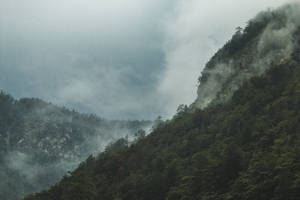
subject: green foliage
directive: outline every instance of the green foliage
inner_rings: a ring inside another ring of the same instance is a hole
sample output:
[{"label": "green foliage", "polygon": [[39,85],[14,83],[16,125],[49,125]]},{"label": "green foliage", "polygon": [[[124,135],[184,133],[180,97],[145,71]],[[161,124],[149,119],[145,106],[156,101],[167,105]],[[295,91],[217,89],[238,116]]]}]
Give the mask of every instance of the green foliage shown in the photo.
[{"label": "green foliage", "polygon": [[124,149],[129,146],[128,138],[122,138],[118,139],[116,142],[110,143],[110,144],[106,146],[105,151],[106,152],[118,152]]},{"label": "green foliage", "polygon": [[[172,120],[164,122],[160,117],[155,121],[152,132],[146,137],[143,133],[139,139],[130,146],[125,138],[109,146],[106,151],[91,161],[83,163],[77,170],[47,191],[30,196],[25,200],[43,200],[71,198],[110,200],[233,200],[295,200],[300,198],[300,56],[299,52],[300,38],[298,37],[296,48],[291,56],[277,63],[270,64],[270,68],[263,75],[249,79],[236,91],[228,102],[223,104],[212,104],[203,110],[196,110],[192,111],[184,105],[179,106],[177,113]],[[244,30],[238,29],[233,38],[206,64],[206,69],[210,70],[220,60],[229,60],[241,55],[250,59],[252,55],[247,54],[249,45],[254,42],[271,20],[275,20],[277,25],[284,24],[280,13],[266,12],[257,17],[254,21],[250,21]],[[201,78],[202,84],[206,81],[209,75],[204,73]],[[78,190],[79,194],[74,196]]]},{"label": "green foliage", "polygon": [[120,140],[109,148],[116,146],[117,151],[106,151],[90,163],[85,163],[70,176],[63,180],[50,190],[27,198],[26,200],[37,200],[52,199],[65,199],[82,199],[149,200],[214,200],[218,199],[235,200],[266,200],[296,200],[300,195],[300,81],[300,65],[297,61],[298,57],[294,57],[284,63],[274,66],[262,76],[253,78],[246,82],[234,95],[231,101],[223,105],[213,105],[205,109],[188,112],[184,106],[180,107],[178,114],[170,121],[162,123],[155,128],[152,133],[128,147],[125,140]]},{"label": "green foliage", "polygon": [[[140,129],[150,125],[151,121],[130,121],[108,120],[92,115],[83,114],[53,105],[38,99],[30,98],[25,98],[17,100],[1,91],[0,96],[0,182],[0,199],[11,200],[18,200],[30,193],[38,191],[47,188],[61,178],[65,171],[80,162],[90,154],[102,147],[96,146],[100,142],[104,144],[109,141],[115,139],[118,134],[122,135],[123,131],[132,136]],[[75,193],[71,190],[78,191],[85,190],[81,193],[86,193],[85,188],[81,188],[82,184],[88,185],[94,181],[87,179],[77,183],[71,187],[68,183],[68,193]],[[120,151],[122,145],[128,146],[125,141],[120,140],[119,143],[114,145],[113,151]],[[66,198],[74,198],[65,194]],[[96,137],[97,141],[93,141]]]}]

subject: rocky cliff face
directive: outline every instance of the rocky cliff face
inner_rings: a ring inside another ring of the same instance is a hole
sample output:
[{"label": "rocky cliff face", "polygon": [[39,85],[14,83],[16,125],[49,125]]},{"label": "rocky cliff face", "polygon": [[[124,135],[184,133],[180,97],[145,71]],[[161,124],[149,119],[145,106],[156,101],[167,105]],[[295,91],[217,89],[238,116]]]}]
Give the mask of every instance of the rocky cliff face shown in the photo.
[{"label": "rocky cliff face", "polygon": [[258,14],[255,18],[249,21],[245,29],[238,28],[235,34],[229,42],[213,56],[211,60],[208,62],[199,79],[200,84],[197,91],[198,97],[192,106],[203,109],[211,103],[215,104],[224,102],[231,98],[232,94],[247,80],[252,77],[261,75],[274,64],[277,64],[289,59],[292,54],[296,52],[299,47],[298,43],[300,30],[300,4],[293,4],[285,6],[273,11],[269,10]]}]

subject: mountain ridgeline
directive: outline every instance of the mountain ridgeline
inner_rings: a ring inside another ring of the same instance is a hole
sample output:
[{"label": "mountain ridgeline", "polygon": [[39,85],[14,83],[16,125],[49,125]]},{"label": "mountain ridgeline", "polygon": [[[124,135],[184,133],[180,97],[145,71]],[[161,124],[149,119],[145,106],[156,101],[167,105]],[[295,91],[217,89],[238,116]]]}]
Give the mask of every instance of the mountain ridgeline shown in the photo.
[{"label": "mountain ridgeline", "polygon": [[298,44],[296,41],[299,35],[300,15],[300,9],[298,4],[293,4],[282,7],[275,11],[267,11],[259,13],[254,19],[250,20],[244,30],[238,27],[236,32],[230,41],[226,43],[224,47],[218,51],[206,65],[205,69],[202,71],[202,75],[199,79],[200,85],[197,92],[199,96],[193,105],[198,108],[205,108],[209,103],[218,104],[224,102],[231,98],[234,92],[249,78],[261,75],[272,66],[289,59],[294,54]]},{"label": "mountain ridgeline", "polygon": [[109,143],[126,136],[132,138],[140,130],[151,126],[151,121],[128,121],[106,120],[93,115],[80,114],[37,99],[24,98],[19,100],[15,100],[7,94],[1,92],[0,97],[0,182],[0,199],[11,200],[17,200],[21,199],[27,194],[40,191],[49,187],[59,180],[70,170],[74,169],[91,154],[97,154],[104,150]]},{"label": "mountain ridgeline", "polygon": [[300,195],[300,34],[299,17],[300,11],[298,3],[260,13],[257,17],[250,21],[244,30],[238,29],[235,35],[213,57],[207,64],[200,78],[200,85],[198,91],[198,98],[190,108],[185,107],[179,110],[172,120],[159,123],[151,133],[130,146],[124,145],[116,151],[110,151],[104,152],[95,157],[91,156],[76,169],[48,190],[28,196],[25,200],[211,200],[297,200]]}]

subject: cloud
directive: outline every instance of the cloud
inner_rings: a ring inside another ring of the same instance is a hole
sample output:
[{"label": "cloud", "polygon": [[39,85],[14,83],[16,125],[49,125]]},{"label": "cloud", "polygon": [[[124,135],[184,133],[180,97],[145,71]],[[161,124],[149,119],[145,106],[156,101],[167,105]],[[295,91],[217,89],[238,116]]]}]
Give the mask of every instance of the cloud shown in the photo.
[{"label": "cloud", "polygon": [[108,118],[150,118],[155,118],[161,108],[153,103],[157,98],[155,87],[157,83],[158,75],[163,69],[162,65],[163,61],[161,20],[165,14],[165,10],[170,1],[161,2],[157,0],[151,1],[126,0],[98,1],[91,0],[87,1],[79,0],[45,1],[29,0],[25,2],[1,0],[1,7],[0,38],[1,42],[0,57],[0,72],[8,77],[0,77],[0,87],[16,97],[32,96],[42,98],[60,105],[66,105],[84,112],[92,112]]},{"label": "cloud", "polygon": [[231,0],[218,1],[180,0],[113,0],[109,1],[99,0],[60,0],[47,1],[31,0],[24,1],[12,0],[0,0],[0,73],[6,75],[0,77],[0,87],[15,97],[38,97],[85,112],[92,112],[108,118],[131,119],[143,118],[148,119],[154,119],[158,115],[170,118],[179,104],[190,104],[196,98],[197,80],[204,65],[217,49],[221,47],[231,36],[237,26],[242,26],[259,11],[268,7],[275,7],[288,1],[281,0],[245,1]]},{"label": "cloud", "polygon": [[282,0],[277,0],[273,1],[269,0],[260,1],[262,0],[247,1],[231,0],[219,1],[215,0],[211,1],[203,1],[195,0],[185,1],[176,1],[175,12],[169,17],[165,27],[165,56],[166,68],[159,87],[160,95],[164,98],[167,109],[168,116],[172,116],[175,112],[178,104],[190,104],[196,99],[197,93],[197,80],[206,63],[215,52],[224,45],[226,41],[230,39],[234,32],[236,27],[244,25],[259,12],[268,8],[275,8],[290,1]]}]

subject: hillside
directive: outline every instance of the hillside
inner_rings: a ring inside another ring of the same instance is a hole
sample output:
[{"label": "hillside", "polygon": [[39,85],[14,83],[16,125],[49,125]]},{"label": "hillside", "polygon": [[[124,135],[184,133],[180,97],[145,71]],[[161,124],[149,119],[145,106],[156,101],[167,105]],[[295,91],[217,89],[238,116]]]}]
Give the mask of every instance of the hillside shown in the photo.
[{"label": "hillside", "polygon": [[98,199],[111,200],[213,200],[221,199],[234,200],[297,200],[300,195],[300,44],[298,16],[299,5],[289,5],[274,11],[267,11],[262,13],[248,23],[247,27],[243,30],[239,30],[233,37],[208,63],[202,74],[198,91],[198,97],[191,109],[183,107],[169,122],[161,122],[152,133],[130,146],[120,144],[118,151],[107,151],[96,157],[90,157],[74,171],[46,191],[28,196],[25,200],[72,200],[77,199],[94,200]]},{"label": "hillside", "polygon": [[18,100],[14,99],[1,91],[0,98],[0,177],[1,181],[0,186],[0,199],[11,200],[19,200],[26,194],[39,191],[49,187],[60,179],[70,170],[75,168],[91,154],[97,154],[102,151],[109,143],[127,135],[133,137],[138,130],[148,127],[152,123],[149,121],[115,121],[103,119],[93,115],[80,114],[80,113],[56,106],[38,99],[33,99],[25,98]]},{"label": "hillside", "polygon": [[300,194],[300,154],[300,120],[299,116],[300,102],[300,66],[299,61],[291,60],[286,63],[274,67],[261,77],[251,79],[244,84],[242,88],[235,93],[231,101],[222,106],[216,106],[190,113],[180,113],[169,124],[162,124],[146,138],[141,140],[137,144],[118,152],[101,154],[97,159],[91,157],[77,169],[48,191],[26,198],[26,200],[49,199],[63,200],[74,199],[121,199],[125,200],[142,199],[167,199],[171,200],[188,199],[254,199],[261,200],[270,199],[295,200]]},{"label": "hillside", "polygon": [[299,36],[300,14],[300,8],[299,4],[290,4],[273,11],[268,10],[260,13],[253,19],[248,22],[247,26],[243,29],[238,27],[231,40],[225,44],[223,48],[218,51],[206,65],[204,70],[202,71],[202,75],[199,79],[200,85],[197,92],[198,96],[194,104],[196,108],[204,108],[212,102],[215,104],[225,102],[232,97],[233,93],[249,78],[261,75],[273,65],[289,59],[295,51],[298,43],[294,40]]}]

